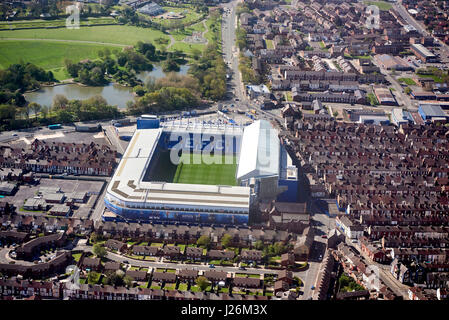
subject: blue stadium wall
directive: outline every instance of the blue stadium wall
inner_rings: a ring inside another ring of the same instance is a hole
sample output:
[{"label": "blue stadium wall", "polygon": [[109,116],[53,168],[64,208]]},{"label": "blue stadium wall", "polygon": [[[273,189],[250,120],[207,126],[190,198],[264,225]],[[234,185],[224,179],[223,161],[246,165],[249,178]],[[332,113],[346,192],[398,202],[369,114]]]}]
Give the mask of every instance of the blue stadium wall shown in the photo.
[{"label": "blue stadium wall", "polygon": [[279,185],[282,186],[287,186],[288,190],[278,195],[277,200],[277,201],[284,202],[297,202],[298,200],[298,181],[296,180],[279,180]]},{"label": "blue stadium wall", "polygon": [[[201,142],[195,141],[193,133],[189,133],[189,141],[183,142],[183,149],[192,152],[199,152],[204,150],[211,142],[209,139],[210,135],[206,134],[203,141],[203,134],[201,137]],[[239,154],[240,141],[241,137],[237,136],[233,136],[232,142],[231,146],[227,146],[226,143],[225,135],[222,135],[220,142],[215,145],[214,150],[225,150],[227,154]],[[163,150],[170,150],[177,145],[180,141],[171,141],[171,132],[164,131],[161,135],[159,140],[158,147]]]},{"label": "blue stadium wall", "polygon": [[160,127],[160,120],[158,119],[152,119],[138,118],[137,121],[137,129],[155,129]]},{"label": "blue stadium wall", "polygon": [[248,224],[249,214],[233,214],[223,213],[211,214],[195,212],[174,211],[160,210],[144,209],[126,208],[118,207],[111,203],[105,198],[104,200],[107,208],[114,213],[128,220],[140,221],[144,220],[149,221],[174,222],[185,222],[207,224],[221,224],[244,225]]}]

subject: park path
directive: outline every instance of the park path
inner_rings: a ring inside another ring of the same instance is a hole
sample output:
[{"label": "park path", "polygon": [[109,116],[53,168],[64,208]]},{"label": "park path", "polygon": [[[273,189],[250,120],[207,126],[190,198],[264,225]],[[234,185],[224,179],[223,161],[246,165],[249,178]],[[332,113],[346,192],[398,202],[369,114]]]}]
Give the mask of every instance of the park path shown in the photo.
[{"label": "park path", "polygon": [[170,34],[168,34],[170,38],[170,43],[167,47],[168,50],[176,41],[172,35]]},{"label": "park path", "polygon": [[0,40],[5,40],[26,41],[53,41],[58,42],[77,43],[98,44],[105,45],[122,47],[126,47],[130,45],[113,43],[103,42],[90,41],[80,40],[51,39],[31,38],[6,38],[0,37]]},{"label": "park path", "polygon": [[206,45],[207,45],[209,41],[208,40],[205,36],[205,35],[209,30],[209,29],[206,23],[206,20],[204,20],[202,21],[205,28],[205,30],[201,35],[205,40],[206,38]]}]

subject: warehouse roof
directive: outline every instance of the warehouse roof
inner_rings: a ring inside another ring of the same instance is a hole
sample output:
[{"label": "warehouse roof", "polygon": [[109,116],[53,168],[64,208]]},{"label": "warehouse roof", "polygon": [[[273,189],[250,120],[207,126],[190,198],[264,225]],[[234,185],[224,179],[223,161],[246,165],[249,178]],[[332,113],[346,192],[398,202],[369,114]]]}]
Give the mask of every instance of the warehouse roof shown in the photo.
[{"label": "warehouse roof", "polygon": [[422,111],[424,113],[428,116],[433,117],[442,117],[446,118],[447,116],[440,106],[438,105],[425,104],[421,104],[419,107]]}]

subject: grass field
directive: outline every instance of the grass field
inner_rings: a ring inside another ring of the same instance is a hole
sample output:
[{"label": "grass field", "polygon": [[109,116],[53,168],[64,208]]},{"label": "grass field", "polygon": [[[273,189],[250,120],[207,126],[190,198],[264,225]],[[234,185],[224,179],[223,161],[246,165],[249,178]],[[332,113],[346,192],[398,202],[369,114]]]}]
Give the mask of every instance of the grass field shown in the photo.
[{"label": "grass field", "polygon": [[[20,28],[42,28],[49,27],[66,26],[66,19],[46,20],[39,19],[37,20],[24,20],[12,21],[8,22],[2,21],[0,23],[0,30],[4,30]],[[103,17],[99,18],[89,18],[80,20],[80,25],[85,26],[95,24],[113,24],[117,23],[114,18],[110,17]]]},{"label": "grass field", "polygon": [[367,5],[374,5],[378,6],[381,11],[387,11],[392,8],[392,5],[390,3],[382,1],[365,1],[363,2]]},{"label": "grass field", "polygon": [[[222,164],[209,164],[203,163],[195,164],[200,161],[201,154],[196,155],[192,154],[185,154],[181,156],[181,162],[178,166],[173,181],[175,183],[199,184],[214,185],[230,185],[234,186],[237,185],[235,176],[237,168],[236,160],[236,156],[222,156]],[[231,164],[224,164],[228,161],[233,163]]]},{"label": "grass field", "polygon": [[402,82],[408,85],[416,85],[416,83],[413,79],[409,78],[399,78],[398,81],[401,82]]},{"label": "grass field", "polygon": [[116,26],[105,26],[83,27],[73,30],[64,28],[60,29],[40,29],[4,31],[0,31],[0,40],[5,38],[26,39],[56,39],[68,41],[81,41],[94,42],[99,45],[104,44],[135,45],[139,41],[150,41],[152,42],[157,38],[161,37],[169,40],[168,36],[157,30],[146,28],[142,28],[131,26],[124,26],[118,25]]},{"label": "grass field", "polygon": [[104,45],[100,45],[88,43],[71,43],[48,41],[22,41],[4,40],[0,42],[0,68],[7,68],[10,64],[17,63],[21,60],[35,64],[47,70],[50,70],[62,67],[65,59],[69,59],[73,61],[79,61],[85,59],[94,59],[98,58],[98,51],[107,47],[111,50],[115,47]]}]

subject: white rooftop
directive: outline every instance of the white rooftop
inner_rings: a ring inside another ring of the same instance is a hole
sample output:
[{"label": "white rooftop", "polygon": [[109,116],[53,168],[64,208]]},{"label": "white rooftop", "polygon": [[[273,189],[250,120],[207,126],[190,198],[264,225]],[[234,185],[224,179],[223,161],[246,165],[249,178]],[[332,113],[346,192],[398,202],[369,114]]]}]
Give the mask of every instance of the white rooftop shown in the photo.
[{"label": "white rooftop", "polygon": [[269,122],[265,120],[258,120],[245,128],[243,135],[237,175],[237,179],[244,180],[254,177],[258,177],[279,175],[280,144],[277,131],[273,128]]}]

